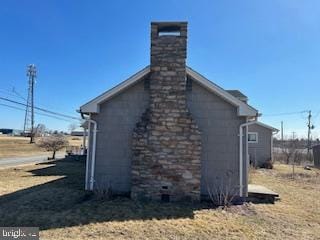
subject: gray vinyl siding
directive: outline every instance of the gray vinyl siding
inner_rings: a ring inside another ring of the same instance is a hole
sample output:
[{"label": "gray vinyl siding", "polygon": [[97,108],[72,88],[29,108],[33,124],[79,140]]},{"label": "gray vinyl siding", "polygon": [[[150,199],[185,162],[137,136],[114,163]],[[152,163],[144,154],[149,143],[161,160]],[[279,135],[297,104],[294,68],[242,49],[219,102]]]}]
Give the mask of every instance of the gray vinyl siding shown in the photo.
[{"label": "gray vinyl siding", "polygon": [[[202,160],[201,164],[202,168],[201,189],[201,195],[207,195],[208,186],[214,186],[219,187],[222,185],[226,185],[239,193],[239,125],[245,122],[245,117],[237,117],[237,108],[224,100],[193,81],[192,84],[192,91],[188,91],[187,97],[189,109],[197,123],[202,133],[201,137],[202,141]],[[246,187],[247,183],[246,170],[246,164],[244,160],[243,182]],[[245,195],[247,191],[245,186],[244,191]],[[243,146],[245,152],[245,143]]]},{"label": "gray vinyl siding", "polygon": [[248,149],[250,160],[256,166],[260,166],[267,161],[271,159],[271,142],[272,130],[256,124],[249,126],[248,132],[257,132],[258,134],[258,142],[256,143],[248,143]]},{"label": "gray vinyl siding", "polygon": [[136,123],[139,121],[142,114],[148,106],[148,91],[144,89],[144,81],[140,81],[140,82],[124,91],[115,97],[100,105],[100,113],[93,116],[93,119],[97,121],[98,127],[96,153],[95,178],[95,188],[102,188],[111,187],[115,193],[125,193],[130,191],[131,187],[131,145],[132,133]]},{"label": "gray vinyl siding", "polygon": [[[230,183],[230,187],[239,191],[239,128],[240,124],[245,122],[245,117],[238,117],[236,107],[228,103],[193,81],[192,84],[192,91],[187,91],[187,99],[189,108],[192,115],[196,121],[202,133],[202,156],[201,162],[202,166],[201,191],[202,195],[207,195],[207,182],[216,186],[223,182],[225,185]],[[95,188],[105,188],[110,186],[114,192],[121,193],[130,192],[131,186],[131,142],[132,132],[137,122],[139,121],[142,114],[148,106],[148,91],[144,89],[144,84],[142,80],[141,82],[130,88],[122,92],[115,97],[100,105],[100,113],[91,117],[98,122],[95,173]],[[247,191],[247,184],[246,163],[244,160],[243,170],[244,195]],[[245,143],[243,149],[246,150]]]}]

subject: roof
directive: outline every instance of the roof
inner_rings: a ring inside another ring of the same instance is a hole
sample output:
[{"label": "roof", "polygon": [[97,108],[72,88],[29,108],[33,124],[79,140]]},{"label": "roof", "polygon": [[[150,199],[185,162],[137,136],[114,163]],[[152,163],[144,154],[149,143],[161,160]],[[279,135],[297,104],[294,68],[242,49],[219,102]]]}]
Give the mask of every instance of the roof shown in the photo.
[{"label": "roof", "polygon": [[226,90],[226,91],[235,97],[243,101],[247,101],[248,99],[248,97],[238,90]]},{"label": "roof", "polygon": [[269,129],[273,132],[279,132],[279,130],[278,129],[264,123],[260,122],[256,122],[255,124],[265,128]]},{"label": "roof", "polygon": [[[238,116],[248,116],[252,117],[257,116],[258,112],[257,110],[239,99],[220,87],[189,67],[187,67],[186,70],[187,75],[195,81],[210,91],[224,99],[224,100],[237,107],[238,111]],[[99,105],[104,102],[110,99],[121,92],[133,85],[147,76],[150,72],[150,68],[151,67],[147,66],[129,78],[107,91],[98,96],[80,107],[80,111],[83,113],[99,113]]]}]

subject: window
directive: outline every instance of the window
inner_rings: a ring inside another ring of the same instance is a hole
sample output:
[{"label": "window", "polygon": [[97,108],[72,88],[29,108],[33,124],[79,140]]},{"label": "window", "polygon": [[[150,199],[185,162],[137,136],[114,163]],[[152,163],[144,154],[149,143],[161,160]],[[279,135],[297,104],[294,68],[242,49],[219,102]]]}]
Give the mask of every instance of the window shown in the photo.
[{"label": "window", "polygon": [[248,142],[251,143],[258,143],[258,133],[256,132],[249,132],[248,135]]}]

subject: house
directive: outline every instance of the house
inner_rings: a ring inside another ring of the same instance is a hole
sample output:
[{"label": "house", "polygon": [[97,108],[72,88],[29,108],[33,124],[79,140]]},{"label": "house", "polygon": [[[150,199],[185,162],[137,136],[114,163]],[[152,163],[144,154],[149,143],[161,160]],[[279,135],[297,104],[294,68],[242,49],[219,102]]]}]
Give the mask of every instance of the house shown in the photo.
[{"label": "house", "polygon": [[[253,166],[257,167],[261,167],[265,166],[268,162],[273,160],[273,135],[279,132],[279,130],[273,127],[263,123],[258,120],[256,123],[248,126],[248,133],[247,137],[248,145],[249,161]],[[246,103],[248,102],[248,97],[238,90],[226,90],[235,97],[242,101]]]},{"label": "house", "polygon": [[228,92],[186,65],[187,49],[187,22],[151,22],[151,61],[149,65],[126,80],[80,107],[80,111],[83,117],[87,119],[88,127],[88,147],[86,167],[86,180],[85,185],[87,190],[101,189],[110,190],[116,194],[129,194],[134,199],[148,199],[168,201],[190,200],[197,201],[208,196],[212,192],[223,189],[232,189],[237,197],[242,198],[247,197],[249,150],[249,145],[247,141],[248,127],[256,123],[258,111],[238,96],[233,95],[239,92]]},{"label": "house", "polygon": [[254,166],[259,167],[261,167],[273,159],[273,138],[274,134],[278,133],[279,130],[275,128],[261,122],[256,122],[255,124],[248,126],[248,150],[250,163]]}]

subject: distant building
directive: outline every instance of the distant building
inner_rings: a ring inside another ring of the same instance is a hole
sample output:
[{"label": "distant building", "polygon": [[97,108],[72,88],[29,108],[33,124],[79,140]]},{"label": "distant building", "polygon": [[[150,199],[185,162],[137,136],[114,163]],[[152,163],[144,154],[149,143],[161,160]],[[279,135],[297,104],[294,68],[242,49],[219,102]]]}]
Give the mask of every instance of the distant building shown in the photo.
[{"label": "distant building", "polygon": [[84,130],[82,128],[78,128],[76,129],[70,132],[72,133],[69,135],[74,136],[84,136]]},{"label": "distant building", "polygon": [[5,128],[1,128],[0,130],[0,134],[3,134],[15,136],[20,136],[22,132],[22,130],[12,129]]},{"label": "distant building", "polygon": [[249,126],[248,129],[247,142],[248,140],[248,151],[250,162],[253,166],[260,167],[265,166],[263,165],[269,162],[269,161],[273,161],[273,156],[272,152],[273,148],[273,137],[279,130],[273,127],[268,125],[261,122],[257,122],[257,123]]}]

